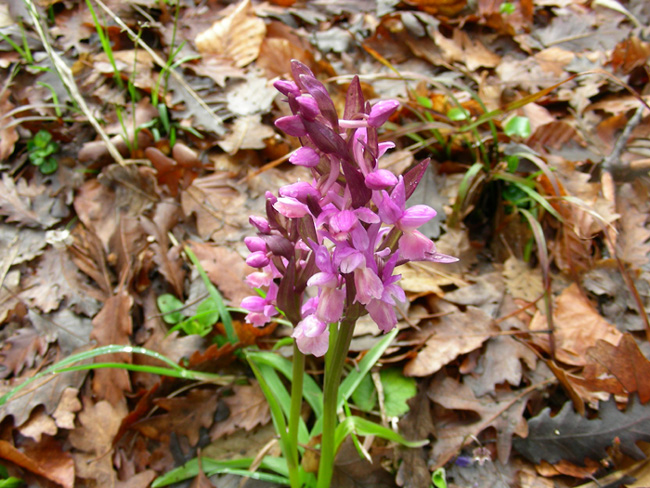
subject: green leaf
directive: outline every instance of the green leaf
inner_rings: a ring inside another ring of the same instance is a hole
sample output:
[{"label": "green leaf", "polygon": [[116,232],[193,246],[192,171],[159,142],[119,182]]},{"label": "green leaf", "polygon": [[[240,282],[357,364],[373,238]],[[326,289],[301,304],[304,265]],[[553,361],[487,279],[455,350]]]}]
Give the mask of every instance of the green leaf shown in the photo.
[{"label": "green leaf", "polygon": [[522,138],[528,138],[531,134],[531,128],[529,119],[526,117],[518,116],[514,116],[507,121],[505,125],[504,129],[504,133],[510,137],[516,136]]},{"label": "green leaf", "polygon": [[45,148],[51,140],[52,138],[52,134],[44,130],[40,130],[34,137],[33,139],[35,146],[39,147],[40,148]]},{"label": "green leaf", "polygon": [[423,107],[430,109],[433,107],[433,103],[431,99],[425,96],[418,96],[417,98],[417,102]]},{"label": "green leaf", "polygon": [[24,485],[26,483],[21,479],[13,477],[9,477],[0,481],[0,488],[16,488]]},{"label": "green leaf", "polygon": [[432,474],[431,480],[435,488],[447,488],[446,477],[446,473],[444,468],[437,468]]},{"label": "green leaf", "polygon": [[177,324],[183,320],[183,314],[177,310],[184,307],[184,303],[179,300],[178,298],[171,294],[165,294],[158,296],[157,301],[158,308],[163,315],[163,320],[169,324]]},{"label": "green leaf", "polygon": [[417,386],[414,378],[405,377],[400,369],[393,368],[381,370],[380,376],[384,394],[384,404],[387,417],[398,417],[408,412],[409,407],[406,401],[417,394]]},{"label": "green leaf", "polygon": [[53,157],[49,157],[51,158],[47,158],[39,167],[39,171],[40,170],[42,174],[47,175],[54,173],[58,168],[58,162]]},{"label": "green leaf", "polygon": [[447,116],[450,120],[455,121],[461,121],[469,119],[470,115],[469,111],[461,107],[454,107],[447,112]]},{"label": "green leaf", "polygon": [[500,6],[498,11],[502,14],[506,15],[510,15],[514,13],[516,9],[516,7],[513,3],[509,2],[503,2]]},{"label": "green leaf", "polygon": [[519,164],[519,158],[515,155],[510,155],[505,158],[507,165],[507,171],[511,173],[515,173],[517,171]]},{"label": "green leaf", "polygon": [[219,311],[217,305],[211,296],[199,304],[197,308],[197,313],[195,319],[204,326],[211,327],[218,321],[219,317]]},{"label": "green leaf", "polygon": [[357,407],[363,411],[368,412],[372,411],[375,407],[377,403],[377,393],[371,377],[370,375],[365,375],[355,390],[352,395],[352,400]]}]

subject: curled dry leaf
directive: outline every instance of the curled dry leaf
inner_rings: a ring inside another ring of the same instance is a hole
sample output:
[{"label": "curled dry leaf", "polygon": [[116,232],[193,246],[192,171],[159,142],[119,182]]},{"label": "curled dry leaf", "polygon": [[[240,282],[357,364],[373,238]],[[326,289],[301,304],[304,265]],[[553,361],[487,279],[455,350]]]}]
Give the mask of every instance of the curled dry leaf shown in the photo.
[{"label": "curled dry leaf", "polygon": [[31,443],[26,443],[20,450],[5,440],[0,440],[0,458],[8,460],[29,471],[65,488],[73,488],[75,476],[75,468],[74,463],[69,453],[63,451],[61,446],[58,441],[46,435],[39,444]]},{"label": "curled dry leaf", "polygon": [[216,424],[211,430],[210,435],[213,440],[223,436],[234,432],[238,429],[242,428],[248,431],[259,425],[263,425],[269,422],[270,418],[270,412],[268,404],[261,389],[256,382],[250,385],[234,385],[234,396],[225,398],[224,401],[229,408],[230,414],[228,418]]},{"label": "curled dry leaf", "polygon": [[203,54],[208,53],[216,54],[232,60],[233,64],[239,68],[244,67],[256,59],[259,53],[261,44],[266,32],[265,22],[254,14],[251,7],[250,0],[243,0],[231,14],[216,22],[207,30],[198,35],[195,40],[198,51]]}]

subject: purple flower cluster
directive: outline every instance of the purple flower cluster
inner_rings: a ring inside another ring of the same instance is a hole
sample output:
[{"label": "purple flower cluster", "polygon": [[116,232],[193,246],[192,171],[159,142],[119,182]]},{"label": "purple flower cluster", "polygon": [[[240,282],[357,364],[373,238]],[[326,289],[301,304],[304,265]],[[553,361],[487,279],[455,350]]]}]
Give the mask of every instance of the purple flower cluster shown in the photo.
[{"label": "purple flower cluster", "polygon": [[295,326],[293,335],[301,352],[322,356],[328,350],[329,324],[358,318],[367,312],[383,332],[390,331],[396,324],[395,303],[405,300],[404,290],[397,284],[401,276],[393,274],[395,266],[411,261],[455,262],[456,258],[438,253],[433,242],[416,229],[437,215],[433,209],[425,205],[405,206],[424,173],[429,161],[422,162],[402,177],[378,167],[378,159],[395,144],[388,142],[378,142],[377,128],[383,125],[399,106],[395,100],[380,101],[372,106],[364,100],[359,80],[355,77],[348,90],[343,118],[339,119],[335,106],[325,87],[304,64],[294,60],[291,65],[294,82],[281,80],[275,83],[276,89],[286,96],[293,115],[279,118],[275,125],[289,135],[300,138],[302,145],[289,159],[293,164],[311,168],[312,182],[299,182],[280,188],[278,197],[268,191],[266,198],[266,218],[251,217],[250,222],[258,231],[258,236],[245,238],[250,253],[246,263],[259,270],[250,274],[246,280],[264,296],[245,297],[240,306],[249,311],[246,319],[255,326],[262,326],[280,312]]}]

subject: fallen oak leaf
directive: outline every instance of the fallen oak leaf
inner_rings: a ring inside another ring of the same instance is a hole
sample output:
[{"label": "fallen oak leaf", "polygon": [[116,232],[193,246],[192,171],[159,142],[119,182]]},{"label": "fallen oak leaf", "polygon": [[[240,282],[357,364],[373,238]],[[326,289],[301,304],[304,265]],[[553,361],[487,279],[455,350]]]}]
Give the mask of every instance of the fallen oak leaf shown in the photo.
[{"label": "fallen oak leaf", "polygon": [[230,413],[229,417],[225,420],[215,424],[210,433],[211,439],[215,440],[225,435],[231,434],[240,429],[251,430],[258,425],[263,425],[269,422],[271,418],[268,404],[261,389],[257,383],[253,383],[250,385],[234,385],[234,395],[223,399],[224,403],[228,406]]},{"label": "fallen oak leaf", "polygon": [[131,427],[146,436],[159,441],[167,441],[172,433],[181,434],[186,436],[192,447],[198,443],[201,427],[208,429],[214,423],[214,415],[218,405],[216,392],[212,390],[204,390],[194,389],[189,392],[187,396],[183,397],[154,399],[153,403],[167,412],[163,414],[144,419],[134,423]]},{"label": "fallen oak leaf", "polygon": [[69,453],[63,451],[61,446],[56,440],[46,435],[40,443],[26,443],[22,450],[17,448],[5,440],[0,440],[0,458],[10,461],[35,474],[66,488],[74,488],[75,470],[74,462]]},{"label": "fallen oak leaf", "polygon": [[[588,362],[583,373],[585,377],[594,378],[600,375],[598,369],[603,369],[608,373],[616,378],[628,393],[638,393],[640,401],[644,404],[650,401],[650,362],[642,353],[632,335],[626,332],[617,346],[603,340],[599,340],[594,347],[587,350]],[[598,364],[602,368],[595,368]]]}]

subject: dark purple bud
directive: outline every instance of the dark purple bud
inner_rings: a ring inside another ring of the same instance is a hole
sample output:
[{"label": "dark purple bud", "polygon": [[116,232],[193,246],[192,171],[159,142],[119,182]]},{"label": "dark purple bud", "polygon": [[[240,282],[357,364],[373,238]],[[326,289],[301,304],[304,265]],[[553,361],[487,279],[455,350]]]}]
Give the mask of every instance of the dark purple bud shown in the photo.
[{"label": "dark purple bud", "polygon": [[290,156],[289,161],[295,165],[309,167],[313,167],[317,166],[320,161],[320,157],[318,153],[313,149],[309,147],[302,147],[299,149]]},{"label": "dark purple bud", "polygon": [[335,155],[342,159],[347,160],[349,159],[349,153],[345,141],[336,133],[332,129],[321,123],[304,120],[304,125],[312,141],[317,148],[326,153]]},{"label": "dark purple bud", "polygon": [[378,127],[382,126],[397,109],[399,106],[399,102],[395,100],[382,100],[374,105],[371,110],[368,120],[368,124],[374,127]]},{"label": "dark purple bud", "polygon": [[277,307],[284,312],[286,316],[294,325],[300,322],[302,316],[300,311],[302,295],[296,292],[295,287],[295,262],[293,256],[289,261],[286,267],[286,271],[280,282],[277,297]]},{"label": "dark purple bud", "polygon": [[256,236],[249,236],[244,239],[244,242],[250,252],[254,252],[258,251],[265,252],[267,250],[265,241],[261,238]]},{"label": "dark purple bud", "polygon": [[291,136],[297,137],[301,137],[306,136],[307,132],[303,123],[299,116],[287,116],[277,119],[275,122],[276,127]]},{"label": "dark purple bud", "polygon": [[338,115],[333,102],[326,88],[320,81],[313,77],[302,75],[301,78],[302,84],[317,103],[321,113],[326,120],[330,123],[334,130],[338,131]]},{"label": "dark purple bud", "polygon": [[299,106],[300,114],[305,118],[311,121],[315,120],[320,113],[318,104],[315,99],[309,96],[305,95],[301,95],[295,99]]},{"label": "dark purple bud", "polygon": [[345,161],[342,166],[345,177],[350,190],[353,208],[357,208],[365,206],[371,198],[372,194],[371,190],[366,186],[362,172]]},{"label": "dark purple bud", "polygon": [[262,217],[250,216],[248,221],[262,234],[269,234],[271,230],[270,226],[268,221]]},{"label": "dark purple bud", "polygon": [[292,244],[289,240],[282,236],[276,235],[272,235],[270,236],[266,236],[263,238],[270,252],[275,256],[282,256],[288,259],[292,257],[294,253],[294,248]]},{"label": "dark purple bud", "polygon": [[297,60],[293,59],[291,62],[291,67],[292,75],[299,88],[302,90],[307,91],[302,82],[300,78],[301,75],[309,76],[315,78],[314,73],[304,64]]},{"label": "dark purple bud", "polygon": [[358,76],[355,76],[349,86],[347,91],[345,109],[343,118],[347,120],[352,120],[355,116],[363,111],[364,101],[363,94]]}]

